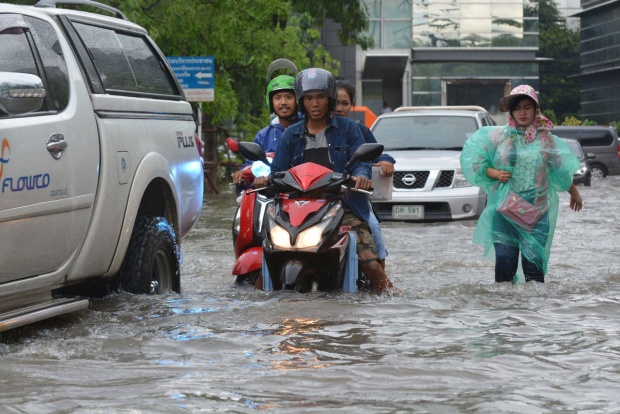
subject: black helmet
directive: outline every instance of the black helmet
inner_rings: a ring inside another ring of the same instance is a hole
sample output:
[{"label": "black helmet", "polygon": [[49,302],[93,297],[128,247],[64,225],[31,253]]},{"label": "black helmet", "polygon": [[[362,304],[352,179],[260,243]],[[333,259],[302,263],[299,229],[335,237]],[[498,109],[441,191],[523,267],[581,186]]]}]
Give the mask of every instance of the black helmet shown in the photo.
[{"label": "black helmet", "polygon": [[331,112],[335,107],[337,94],[337,90],[335,78],[331,72],[321,68],[310,68],[304,70],[297,74],[295,81],[295,92],[298,108],[302,113],[306,113],[303,103],[303,97],[310,93],[323,93],[327,95],[329,99],[329,111]]}]

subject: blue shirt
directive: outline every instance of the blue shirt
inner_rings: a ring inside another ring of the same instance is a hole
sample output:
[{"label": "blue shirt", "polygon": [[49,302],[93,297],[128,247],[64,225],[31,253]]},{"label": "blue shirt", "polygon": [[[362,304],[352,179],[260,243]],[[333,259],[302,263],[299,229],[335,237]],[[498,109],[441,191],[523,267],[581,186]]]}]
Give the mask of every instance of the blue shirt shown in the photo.
[{"label": "blue shirt", "polygon": [[[265,153],[271,153],[275,152],[278,143],[282,135],[286,128],[279,123],[279,119],[276,115],[271,121],[270,124],[259,131],[254,138],[254,142],[260,145],[265,151]],[[241,167],[241,170],[247,166],[252,164],[252,161],[246,160]],[[302,115],[298,112],[297,119],[303,119]]]},{"label": "blue shirt", "polygon": [[[334,164],[334,171],[342,173],[347,162],[359,146],[365,142],[357,122],[338,116],[334,116],[328,122],[325,134],[331,159]],[[303,156],[306,145],[305,128],[305,122],[302,120],[286,129],[279,141],[271,167],[272,175],[277,172],[284,171],[303,163]],[[364,193],[352,191],[347,191],[344,198],[344,202],[353,212],[357,216],[366,222],[370,214],[369,204]],[[371,162],[358,162],[351,165],[349,173],[354,176],[358,176],[371,179]]]}]

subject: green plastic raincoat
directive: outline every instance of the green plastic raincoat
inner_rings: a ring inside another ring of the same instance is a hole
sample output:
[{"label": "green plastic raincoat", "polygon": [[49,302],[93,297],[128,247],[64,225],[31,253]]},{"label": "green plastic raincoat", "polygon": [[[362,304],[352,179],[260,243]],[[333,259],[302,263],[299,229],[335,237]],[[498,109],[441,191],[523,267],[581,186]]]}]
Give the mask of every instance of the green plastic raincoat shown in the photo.
[{"label": "green plastic raincoat", "polygon": [[[519,247],[522,254],[546,274],[552,241],[557,219],[559,200],[557,192],[568,191],[572,184],[573,176],[580,166],[579,161],[564,141],[554,136],[547,130],[541,129],[537,131],[536,136],[530,143],[526,142],[523,130],[509,126],[481,128],[466,141],[460,159],[463,174],[471,184],[482,188],[487,195],[487,206],[479,218],[474,235],[473,242],[484,246],[484,254],[490,261],[495,262],[494,242]],[[511,177],[506,183],[487,177],[487,167],[510,171]],[[522,277],[521,264],[517,276]],[[516,206],[515,201],[523,203]]]}]

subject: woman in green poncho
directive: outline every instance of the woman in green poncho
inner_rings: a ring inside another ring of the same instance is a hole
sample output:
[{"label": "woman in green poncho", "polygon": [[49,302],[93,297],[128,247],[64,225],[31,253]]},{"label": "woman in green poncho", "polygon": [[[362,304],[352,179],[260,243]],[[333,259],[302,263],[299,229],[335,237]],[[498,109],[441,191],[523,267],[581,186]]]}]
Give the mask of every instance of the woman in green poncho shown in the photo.
[{"label": "woman in green poncho", "polygon": [[[474,243],[484,245],[486,258],[495,259],[495,282],[515,282],[522,269],[526,281],[544,282],[550,250],[557,219],[559,200],[557,192],[566,191],[570,192],[570,208],[575,211],[581,210],[583,200],[573,182],[573,176],[579,167],[579,162],[564,141],[552,135],[550,131],[554,124],[541,114],[535,89],[528,85],[520,85],[513,89],[509,95],[500,100],[498,107],[501,112],[509,112],[509,121],[507,126],[481,128],[466,141],[460,160],[463,173],[471,184],[482,188],[487,193],[487,205],[480,217],[474,235]],[[519,252],[522,261],[519,268]]]}]

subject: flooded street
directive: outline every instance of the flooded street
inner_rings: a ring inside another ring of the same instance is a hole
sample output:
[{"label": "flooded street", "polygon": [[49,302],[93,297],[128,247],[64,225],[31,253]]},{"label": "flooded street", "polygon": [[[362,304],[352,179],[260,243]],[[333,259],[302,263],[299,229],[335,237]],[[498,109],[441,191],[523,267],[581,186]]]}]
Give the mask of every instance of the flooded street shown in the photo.
[{"label": "flooded street", "polygon": [[235,200],[232,193],[206,197],[201,220],[182,245],[182,294],[153,297],[120,294],[93,301],[91,309],[5,333],[0,336],[0,404],[6,413],[175,413],[229,412],[320,413],[493,413],[620,412],[620,177],[609,177],[580,188],[585,208],[577,214],[568,209],[569,194],[563,193],[546,284],[494,284],[493,264],[484,260],[481,247],[471,243],[475,221],[439,223],[383,223],[388,250],[387,271],[394,284],[403,290],[401,297],[377,296],[364,293],[307,294],[267,293],[234,286],[231,271],[234,260],[231,237]]}]

